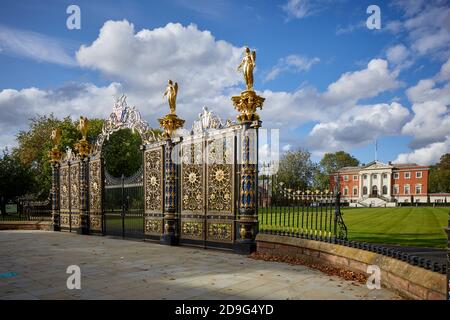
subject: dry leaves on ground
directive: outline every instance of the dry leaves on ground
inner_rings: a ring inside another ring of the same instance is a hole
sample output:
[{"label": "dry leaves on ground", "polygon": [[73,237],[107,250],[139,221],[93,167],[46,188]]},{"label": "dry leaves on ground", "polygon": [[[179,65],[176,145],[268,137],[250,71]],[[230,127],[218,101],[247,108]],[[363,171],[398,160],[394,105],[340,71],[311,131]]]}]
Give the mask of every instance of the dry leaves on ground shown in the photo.
[{"label": "dry leaves on ground", "polygon": [[349,281],[355,281],[361,283],[366,283],[367,279],[367,275],[342,268],[334,267],[329,265],[317,263],[313,263],[309,261],[300,258],[289,256],[275,256],[262,253],[253,252],[249,257],[253,259],[260,260],[278,262],[282,262],[291,264],[296,265],[303,265],[312,269],[318,270],[328,275],[333,276],[337,276]]}]

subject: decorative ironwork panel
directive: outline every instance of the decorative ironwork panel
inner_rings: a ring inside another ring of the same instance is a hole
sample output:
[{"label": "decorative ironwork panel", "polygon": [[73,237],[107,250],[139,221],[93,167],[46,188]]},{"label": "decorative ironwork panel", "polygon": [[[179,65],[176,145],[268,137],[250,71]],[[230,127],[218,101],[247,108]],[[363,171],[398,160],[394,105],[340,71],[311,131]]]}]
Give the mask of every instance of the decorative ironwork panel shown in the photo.
[{"label": "decorative ironwork panel", "polygon": [[196,220],[182,219],[181,224],[181,237],[185,239],[202,240],[203,240],[204,236],[204,221],[200,220]]},{"label": "decorative ironwork panel", "polygon": [[163,202],[164,198],[163,193],[163,148],[161,147],[157,147],[159,148],[146,150],[144,154],[145,168],[144,189],[145,187],[145,213],[163,213]]},{"label": "decorative ironwork panel", "polygon": [[102,216],[101,214],[97,214],[95,215],[91,215],[89,216],[90,228],[92,230],[98,230],[98,231],[102,230]]},{"label": "decorative ironwork panel", "polygon": [[[79,182],[80,175],[80,163],[79,162],[71,164],[70,169],[70,204],[71,212],[74,212],[79,211],[80,207],[80,180]],[[74,224],[74,222],[72,218],[72,227]]]},{"label": "decorative ironwork panel", "polygon": [[234,160],[233,156],[234,152],[234,136],[223,137],[222,136],[208,142],[207,147],[207,214],[224,214],[233,215],[233,204],[234,198],[233,194]]},{"label": "decorative ironwork panel", "polygon": [[89,208],[91,213],[101,213],[102,209],[102,191],[103,185],[102,187],[101,160],[99,159],[97,160],[91,160],[89,163]]},{"label": "decorative ironwork panel", "polygon": [[70,214],[68,213],[61,213],[60,216],[60,227],[65,228],[70,228]]},{"label": "decorative ironwork panel", "polygon": [[71,228],[77,228],[81,226],[81,221],[80,214],[78,213],[72,213],[71,216]]},{"label": "decorative ironwork panel", "polygon": [[234,238],[234,226],[233,222],[227,221],[209,220],[207,223],[207,238],[209,241],[220,242],[232,242]]},{"label": "decorative ironwork panel", "polygon": [[202,142],[196,142],[182,145],[182,158],[181,196],[181,211],[184,212],[204,214],[204,190],[203,157],[203,149]]},{"label": "decorative ironwork panel", "polygon": [[163,219],[161,218],[152,218],[146,217],[145,220],[145,234],[156,235],[161,235],[163,232]]},{"label": "decorative ironwork panel", "polygon": [[[60,211],[63,212],[69,212],[70,208],[70,202],[69,204],[70,197],[70,193],[69,174],[70,174],[68,165],[62,165],[60,169]],[[61,223],[62,225],[62,220]]]}]

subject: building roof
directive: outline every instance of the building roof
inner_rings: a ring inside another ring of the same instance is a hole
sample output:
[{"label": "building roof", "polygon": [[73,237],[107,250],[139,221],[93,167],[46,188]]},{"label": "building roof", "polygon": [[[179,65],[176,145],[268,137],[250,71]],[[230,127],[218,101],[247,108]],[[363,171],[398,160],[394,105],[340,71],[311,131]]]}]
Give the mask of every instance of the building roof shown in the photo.
[{"label": "building roof", "polygon": [[[371,161],[370,163],[359,165],[361,166],[350,166],[344,167],[339,170],[338,169],[339,173],[346,172],[353,172],[363,170],[369,168],[373,166],[375,168],[380,167],[384,167],[396,169],[411,168],[430,168],[427,166],[421,166],[415,163],[413,163],[395,164],[390,162],[387,164],[383,163],[379,161]],[[334,174],[337,172],[333,173]]]}]

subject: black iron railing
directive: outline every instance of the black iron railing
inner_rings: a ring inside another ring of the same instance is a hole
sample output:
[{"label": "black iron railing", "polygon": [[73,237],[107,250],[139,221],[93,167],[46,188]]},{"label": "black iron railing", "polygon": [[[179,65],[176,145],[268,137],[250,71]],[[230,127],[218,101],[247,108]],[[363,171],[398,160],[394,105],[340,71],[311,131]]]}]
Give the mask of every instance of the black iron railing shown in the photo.
[{"label": "black iron railing", "polygon": [[51,204],[49,200],[45,201],[29,201],[16,203],[18,209],[13,212],[3,212],[0,215],[0,221],[52,221],[52,213]]}]

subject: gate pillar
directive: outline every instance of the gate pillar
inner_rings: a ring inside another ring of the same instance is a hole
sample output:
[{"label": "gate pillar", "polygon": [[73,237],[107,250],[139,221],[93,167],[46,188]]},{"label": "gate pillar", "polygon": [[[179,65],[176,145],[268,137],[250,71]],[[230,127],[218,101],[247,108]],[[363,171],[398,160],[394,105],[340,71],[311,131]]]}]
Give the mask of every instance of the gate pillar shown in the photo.
[{"label": "gate pillar", "polygon": [[234,245],[234,251],[238,253],[249,254],[256,250],[256,243],[255,239],[258,232],[258,216],[257,193],[257,182],[258,162],[257,151],[258,129],[260,125],[260,121],[242,123],[243,129],[241,136],[241,153],[240,157],[241,161],[240,167],[241,167],[240,173],[239,210],[237,222],[238,237]]},{"label": "gate pillar", "polygon": [[77,233],[82,234],[89,234],[89,227],[88,204],[89,199],[88,196],[88,164],[89,158],[85,157],[80,160],[80,175],[79,179],[80,183],[80,225]]},{"label": "gate pillar", "polygon": [[239,215],[237,219],[238,237],[234,245],[234,251],[238,253],[248,254],[256,250],[256,243],[255,239],[258,232],[258,206],[257,202],[258,186],[257,180],[258,176],[258,128],[262,125],[259,116],[256,112],[256,108],[262,108],[265,98],[258,96],[253,88],[253,74],[254,60],[256,56],[254,50],[251,54],[250,48],[246,48],[246,56],[241,64],[247,65],[244,76],[247,86],[247,90],[243,91],[239,96],[233,96],[231,99],[236,110],[240,113],[237,117],[243,128],[241,133],[240,182],[240,190]]},{"label": "gate pillar", "polygon": [[51,190],[52,212],[52,224],[51,229],[54,231],[60,231],[60,185],[59,181],[60,177],[60,162],[62,155],[59,149],[61,138],[61,131],[58,127],[57,129],[52,130],[51,138],[53,145],[52,149],[47,156],[49,156],[52,170],[52,185]]},{"label": "gate pillar", "polygon": [[164,230],[160,240],[161,244],[172,245],[178,244],[177,219],[176,213],[177,209],[177,183],[176,166],[172,158],[172,153],[174,146],[174,144],[171,139],[167,139],[165,147],[165,169],[164,204]]},{"label": "gate pillar", "polygon": [[90,145],[87,140],[88,124],[88,119],[81,116],[79,124],[77,127],[83,137],[76,143],[75,148],[78,152],[80,158],[79,179],[80,197],[80,201],[79,205],[80,211],[79,218],[80,216],[80,224],[77,233],[82,234],[89,234],[89,227],[88,204],[89,200],[88,195],[88,165],[90,149]]},{"label": "gate pillar", "polygon": [[59,169],[60,165],[59,162],[52,162],[51,166],[52,170],[52,187],[51,191],[52,209],[52,225],[51,227],[52,231],[60,231],[60,205],[59,207],[60,201],[60,187],[59,182],[60,176]]}]

